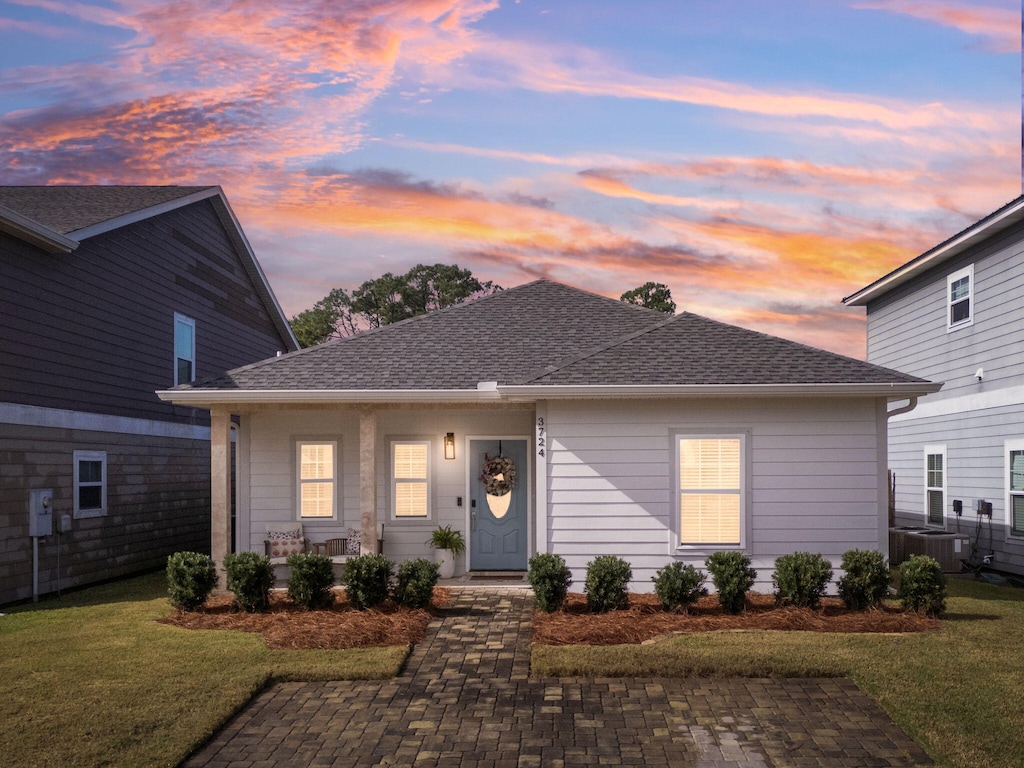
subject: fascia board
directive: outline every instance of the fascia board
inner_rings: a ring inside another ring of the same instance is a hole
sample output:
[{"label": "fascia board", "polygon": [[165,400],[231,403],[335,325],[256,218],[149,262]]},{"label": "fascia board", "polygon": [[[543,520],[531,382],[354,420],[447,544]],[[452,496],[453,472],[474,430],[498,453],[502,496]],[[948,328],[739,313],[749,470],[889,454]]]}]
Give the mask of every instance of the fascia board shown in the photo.
[{"label": "fascia board", "polygon": [[50,253],[69,253],[77,249],[80,243],[76,240],[62,234],[18,212],[4,206],[0,205],[0,231],[4,231],[13,236],[23,241],[41,248]]},{"label": "fascia board", "polygon": [[210,390],[172,389],[156,391],[157,396],[164,401],[187,406],[201,406],[223,403],[256,404],[278,403],[282,404],[383,403],[425,402],[430,403],[465,403],[500,400],[498,390]]},{"label": "fascia board", "polygon": [[704,398],[727,397],[803,397],[811,396],[828,397],[840,396],[906,398],[912,396],[921,396],[938,391],[943,384],[915,382],[911,383],[819,384],[713,385],[573,385],[499,386],[498,391],[506,399],[579,399],[699,397]]},{"label": "fascia board", "polygon": [[221,194],[220,186],[212,186],[187,195],[135,211],[67,233],[69,237],[73,237],[79,241],[121,228],[180,208],[198,201],[210,198]]},{"label": "fascia board", "polygon": [[855,293],[842,299],[842,303],[851,306],[862,306],[935,266],[958,255],[970,247],[983,240],[995,235],[1020,221],[1024,220],[1024,196],[988,219],[917,257],[906,264]]}]

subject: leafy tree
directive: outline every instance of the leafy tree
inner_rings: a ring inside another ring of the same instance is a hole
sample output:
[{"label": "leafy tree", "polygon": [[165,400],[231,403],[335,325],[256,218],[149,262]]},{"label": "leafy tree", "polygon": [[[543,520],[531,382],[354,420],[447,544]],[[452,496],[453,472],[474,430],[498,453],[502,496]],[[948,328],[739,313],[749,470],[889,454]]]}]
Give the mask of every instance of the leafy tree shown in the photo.
[{"label": "leafy tree", "polygon": [[620,300],[625,302],[670,314],[675,313],[676,305],[672,299],[670,290],[665,284],[652,282],[648,282],[643,285],[621,294]]},{"label": "leafy tree", "polygon": [[418,264],[403,275],[387,274],[365,281],[350,294],[343,289],[335,289],[311,308],[291,318],[292,329],[301,345],[306,347],[349,335],[368,328],[375,328],[493,293],[502,289],[490,281],[480,281],[467,269],[442,264],[426,265]]}]

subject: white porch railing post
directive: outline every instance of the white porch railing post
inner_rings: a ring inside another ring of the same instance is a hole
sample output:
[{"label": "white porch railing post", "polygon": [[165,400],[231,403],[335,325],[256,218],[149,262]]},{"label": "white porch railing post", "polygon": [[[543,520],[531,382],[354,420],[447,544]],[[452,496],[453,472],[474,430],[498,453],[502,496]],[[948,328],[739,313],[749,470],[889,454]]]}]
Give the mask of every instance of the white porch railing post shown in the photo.
[{"label": "white porch railing post", "polygon": [[218,589],[226,590],[226,575],[222,568],[224,557],[230,552],[231,540],[231,521],[230,512],[231,490],[231,413],[225,408],[212,408],[211,414],[211,556],[218,567]]},{"label": "white porch railing post", "polygon": [[377,508],[376,448],[377,426],[376,412],[370,409],[361,409],[360,414],[359,450],[360,454],[360,500],[361,522],[361,544],[364,552],[375,553],[378,539]]}]

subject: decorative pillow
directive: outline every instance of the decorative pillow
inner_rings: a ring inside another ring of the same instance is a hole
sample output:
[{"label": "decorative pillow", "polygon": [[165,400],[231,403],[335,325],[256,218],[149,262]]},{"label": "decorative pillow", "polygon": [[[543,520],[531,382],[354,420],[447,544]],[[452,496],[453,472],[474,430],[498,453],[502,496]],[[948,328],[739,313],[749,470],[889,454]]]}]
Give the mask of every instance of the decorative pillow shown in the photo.
[{"label": "decorative pillow", "polygon": [[283,538],[270,541],[270,557],[287,557],[294,554],[300,554],[304,552],[304,541],[300,538]]},{"label": "decorative pillow", "polygon": [[354,555],[358,556],[360,553],[360,549],[361,531],[354,528],[350,528],[347,533],[346,548],[345,555]]},{"label": "decorative pillow", "polygon": [[302,539],[302,530],[298,526],[297,528],[284,530],[268,530],[267,535],[267,540],[270,541],[286,540],[291,539]]}]

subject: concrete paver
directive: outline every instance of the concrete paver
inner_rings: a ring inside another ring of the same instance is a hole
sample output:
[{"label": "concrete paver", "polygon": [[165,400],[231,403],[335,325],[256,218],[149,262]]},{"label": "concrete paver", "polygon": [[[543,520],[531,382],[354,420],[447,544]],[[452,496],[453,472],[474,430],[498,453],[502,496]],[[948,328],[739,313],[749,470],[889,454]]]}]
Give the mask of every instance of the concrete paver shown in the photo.
[{"label": "concrete paver", "polygon": [[519,587],[453,588],[454,605],[432,624],[427,636],[413,651],[400,678],[383,682],[279,683],[262,692],[217,735],[183,764],[188,768],[266,768],[281,766],[317,766],[383,768],[570,768],[574,766],[645,766],[652,768],[908,768],[934,765],[927,755],[851,681],[844,679],[756,679],[734,678],[672,679],[530,679],[529,650],[532,595]]}]

